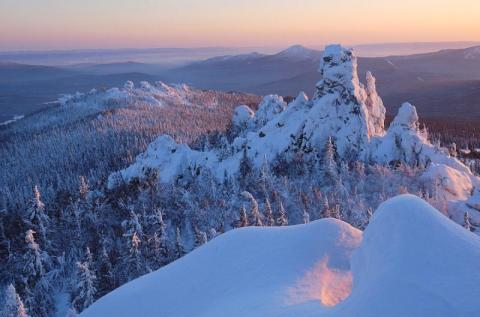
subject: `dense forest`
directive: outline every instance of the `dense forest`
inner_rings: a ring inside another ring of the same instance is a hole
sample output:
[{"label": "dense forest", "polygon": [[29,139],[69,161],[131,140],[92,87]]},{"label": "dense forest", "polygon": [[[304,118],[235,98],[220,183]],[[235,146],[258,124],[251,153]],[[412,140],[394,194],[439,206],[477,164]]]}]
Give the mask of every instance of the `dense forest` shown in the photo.
[{"label": "dense forest", "polygon": [[[442,212],[448,215],[447,201],[434,183],[427,185],[418,179],[425,167],[403,164],[385,165],[342,159],[337,155],[335,140],[330,138],[314,157],[300,152],[292,162],[281,156],[257,169],[245,154],[237,174],[219,181],[209,171],[191,166],[187,180],[161,184],[157,170],[149,170],[147,179],[135,179],[107,189],[107,177],[113,172],[126,167],[160,134],[169,134],[178,142],[188,143],[192,149],[214,149],[222,146],[222,139],[233,140],[240,132],[231,127],[231,118],[236,105],[246,104],[255,109],[261,99],[253,95],[197,91],[195,101],[184,102],[177,99],[164,106],[154,107],[142,101],[124,103],[108,101],[101,107],[78,107],[63,103],[2,128],[0,132],[0,194],[0,280],[3,290],[5,311],[23,311],[31,316],[53,316],[60,298],[67,298],[70,317],[83,310],[100,297],[130,280],[157,269],[180,257],[225,231],[244,226],[280,226],[303,223],[326,217],[341,219],[360,229],[365,228],[373,211],[381,202],[400,193],[413,193],[425,199]],[[474,125],[426,120],[431,139],[436,140],[465,162],[478,174],[480,166],[475,150],[479,147],[479,129]],[[477,226],[466,216],[464,225],[473,231]],[[92,97],[84,95],[73,97],[76,101]],[[468,148],[471,152],[460,151]]]}]

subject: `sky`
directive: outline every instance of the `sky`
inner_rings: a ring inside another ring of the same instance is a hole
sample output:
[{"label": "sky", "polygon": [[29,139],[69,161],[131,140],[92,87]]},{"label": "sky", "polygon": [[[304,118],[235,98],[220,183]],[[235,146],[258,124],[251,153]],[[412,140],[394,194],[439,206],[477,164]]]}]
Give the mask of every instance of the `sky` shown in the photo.
[{"label": "sky", "polygon": [[381,0],[167,0],[0,0],[0,50],[33,49],[119,48],[174,47],[234,47],[285,46],[297,43],[314,47],[334,42],[353,45],[364,43],[462,41],[480,41],[480,0],[401,0],[397,1]]}]

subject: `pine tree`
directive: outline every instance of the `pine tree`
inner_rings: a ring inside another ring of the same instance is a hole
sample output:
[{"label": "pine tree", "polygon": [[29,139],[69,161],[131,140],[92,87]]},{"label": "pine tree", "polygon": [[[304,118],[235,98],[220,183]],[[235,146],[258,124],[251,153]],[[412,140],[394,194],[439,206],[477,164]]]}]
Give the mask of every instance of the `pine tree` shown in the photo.
[{"label": "pine tree", "polygon": [[206,243],[208,241],[206,233],[200,230],[199,230],[197,226],[194,227],[195,239],[195,246],[193,247],[197,248],[202,245]]},{"label": "pine tree", "polygon": [[95,295],[97,291],[95,284],[96,280],[96,276],[94,272],[90,266],[88,260],[84,262],[77,262],[77,281],[76,290],[77,294],[72,303],[77,310],[81,312],[93,303],[95,299]]},{"label": "pine tree", "polygon": [[128,252],[126,259],[127,275],[127,280],[133,279],[145,273],[145,263],[142,256],[140,248],[141,241],[139,237],[136,232],[132,232],[134,233],[130,235],[124,235],[128,238],[127,242]]},{"label": "pine tree", "polygon": [[176,230],[175,250],[175,259],[181,258],[182,257],[186,254],[182,239],[179,227],[177,227]]},{"label": "pine tree", "polygon": [[5,306],[0,310],[1,316],[8,317],[28,317],[26,310],[23,303],[14,286],[11,283],[6,289],[5,293],[5,297],[3,305]]},{"label": "pine tree", "polygon": [[245,192],[242,192],[242,197],[243,196],[250,201],[251,206],[250,217],[250,223],[254,226],[263,226],[261,214],[260,214],[257,201],[255,199],[251,193],[247,191],[243,191]]},{"label": "pine tree", "polygon": [[469,230],[467,231],[472,231],[472,226],[470,221],[470,217],[468,211],[464,213],[464,225],[463,225],[465,229]]},{"label": "pine tree", "polygon": [[114,289],[115,285],[114,280],[113,269],[111,261],[105,245],[103,245],[100,254],[98,268],[98,294],[100,298],[102,296]]},{"label": "pine tree", "polygon": [[25,253],[23,257],[24,266],[23,268],[24,274],[23,276],[26,283],[29,287],[33,287],[38,280],[43,276],[45,272],[44,265],[44,258],[41,250],[39,246],[36,242],[34,237],[35,231],[31,230],[27,230],[25,237],[25,241],[27,245]]},{"label": "pine tree", "polygon": [[25,304],[31,314],[35,316],[43,316],[50,315],[54,308],[54,304],[52,296],[52,287],[51,282],[46,274],[50,261],[48,255],[41,250],[39,246],[35,241],[33,230],[28,230],[25,236],[26,250],[23,256],[23,274],[22,272],[23,291]]},{"label": "pine tree", "polygon": [[288,224],[288,219],[287,214],[284,208],[282,201],[280,199],[279,204],[279,216],[277,219],[277,225],[280,226],[287,226]]},{"label": "pine tree", "polygon": [[341,219],[340,207],[337,203],[331,210],[331,217],[338,219]]},{"label": "pine tree", "polygon": [[38,187],[34,186],[32,199],[29,202],[26,209],[26,221],[27,225],[33,229],[39,236],[39,241],[42,246],[47,246],[48,241],[47,238],[47,232],[50,222],[49,218],[45,212],[45,206],[41,199],[40,193]]},{"label": "pine tree", "polygon": [[310,215],[306,209],[304,209],[303,214],[303,220],[304,224],[306,224],[310,222]]},{"label": "pine tree", "polygon": [[235,220],[234,227],[237,228],[245,227],[249,226],[249,223],[247,214],[246,210],[245,205],[242,204],[240,211],[240,219],[236,221]]},{"label": "pine tree", "polygon": [[331,186],[335,183],[338,175],[337,168],[337,164],[335,160],[335,151],[332,139],[331,137],[328,137],[325,147],[323,159],[323,164],[321,172],[325,184]]},{"label": "pine tree", "polygon": [[133,236],[134,232],[138,237],[143,237],[143,228],[140,223],[138,216],[134,210],[132,206],[130,209],[129,220],[125,221],[123,224],[125,231],[126,231],[124,235]]},{"label": "pine tree", "polygon": [[328,199],[327,197],[324,197],[324,202],[322,208],[321,214],[321,218],[327,218],[331,217],[331,213],[329,204]]},{"label": "pine tree", "polygon": [[166,231],[166,225],[163,219],[163,215],[161,211],[157,209],[156,216],[157,222],[159,230],[158,231],[158,240],[159,244],[158,255],[159,256],[161,257],[163,261],[167,261],[169,257],[168,242],[167,240],[168,238]]},{"label": "pine tree", "polygon": [[86,202],[88,194],[90,190],[86,179],[84,176],[80,176],[79,179],[79,191],[80,199],[85,200]]},{"label": "pine tree", "polygon": [[253,169],[252,163],[249,158],[247,154],[247,149],[245,146],[243,149],[243,153],[242,157],[240,161],[239,171],[240,175],[239,179],[240,187],[244,189],[249,187],[250,183],[250,179]]},{"label": "pine tree", "polygon": [[275,222],[273,214],[270,203],[268,197],[266,197],[264,207],[264,220],[265,218],[264,224],[267,226],[274,226],[275,224]]}]

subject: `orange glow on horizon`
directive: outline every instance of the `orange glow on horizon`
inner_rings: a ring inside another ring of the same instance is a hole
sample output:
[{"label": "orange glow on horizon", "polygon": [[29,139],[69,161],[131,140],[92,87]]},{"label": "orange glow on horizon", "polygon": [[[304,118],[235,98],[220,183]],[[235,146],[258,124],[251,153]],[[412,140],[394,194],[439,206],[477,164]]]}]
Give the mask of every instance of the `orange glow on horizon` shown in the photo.
[{"label": "orange glow on horizon", "polygon": [[384,42],[480,41],[480,2],[475,0],[430,0],[418,1],[342,0],[334,3],[317,0],[246,0],[241,2],[228,0],[182,1],[164,0],[160,1],[146,0],[63,1],[59,0],[27,1],[3,0],[0,6],[0,49],[23,48],[143,47],[256,46],[285,46],[296,42],[309,46],[317,46],[332,42],[351,44]]}]

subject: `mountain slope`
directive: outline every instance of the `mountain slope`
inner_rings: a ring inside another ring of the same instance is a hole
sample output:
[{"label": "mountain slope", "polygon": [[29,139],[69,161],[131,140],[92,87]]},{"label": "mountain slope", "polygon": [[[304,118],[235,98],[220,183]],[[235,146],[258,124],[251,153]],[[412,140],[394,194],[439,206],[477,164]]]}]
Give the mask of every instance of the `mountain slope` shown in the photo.
[{"label": "mountain slope", "polygon": [[100,299],[80,316],[168,316],[172,317],[195,316],[328,316],[332,317],[349,316],[471,316],[480,313],[480,305],[476,299],[480,296],[480,276],[476,274],[480,253],[480,238],[464,230],[417,197],[404,194],[383,203],[375,213],[362,238],[362,233],[339,221],[324,219],[309,224],[282,228],[248,228],[228,232],[166,267],[131,282]]},{"label": "mountain slope", "polygon": [[198,87],[206,88],[215,87],[226,90],[249,90],[249,87],[281,79],[285,79],[305,72],[312,69],[312,65],[317,65],[321,56],[321,52],[309,49],[297,45],[273,55],[254,54],[235,56],[213,58],[202,62],[197,62],[165,73],[165,75],[171,82],[185,82],[190,83]]}]

